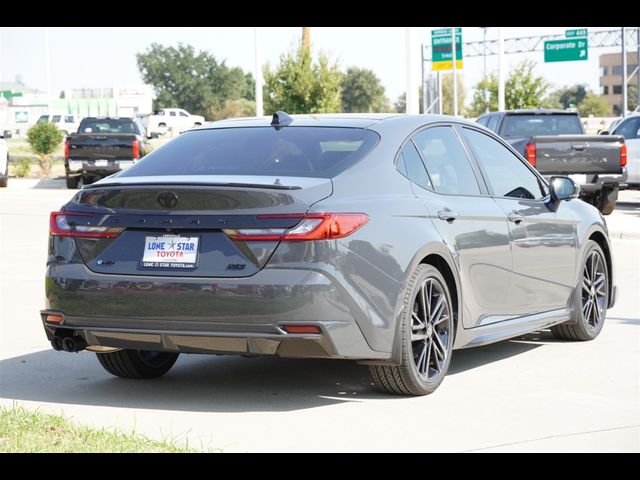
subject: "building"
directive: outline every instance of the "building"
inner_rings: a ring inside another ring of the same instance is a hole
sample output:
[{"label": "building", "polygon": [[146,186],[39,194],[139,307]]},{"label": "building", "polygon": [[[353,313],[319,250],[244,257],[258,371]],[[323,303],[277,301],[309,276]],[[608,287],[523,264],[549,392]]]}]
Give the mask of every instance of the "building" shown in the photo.
[{"label": "building", "polygon": [[[610,53],[600,55],[599,59],[600,73],[600,83],[601,93],[608,102],[610,109],[610,113],[619,116],[622,111],[622,59],[620,53]],[[631,75],[638,66],[638,56],[637,52],[627,52],[627,78]],[[637,70],[628,82],[628,86],[634,85],[637,86],[639,76]],[[637,103],[630,100],[631,106]]]},{"label": "building", "polygon": [[[27,87],[18,76],[14,82],[0,82],[0,97],[6,101],[0,103],[0,130],[8,129],[19,133],[25,131],[43,114],[74,114],[81,118],[88,116],[129,116],[150,114],[152,110],[152,105],[154,94],[153,88],[148,85],[124,86],[116,86],[105,88],[85,88],[64,90],[59,98],[53,98],[49,101],[47,93],[38,91]],[[49,113],[49,104],[52,109]]]}]

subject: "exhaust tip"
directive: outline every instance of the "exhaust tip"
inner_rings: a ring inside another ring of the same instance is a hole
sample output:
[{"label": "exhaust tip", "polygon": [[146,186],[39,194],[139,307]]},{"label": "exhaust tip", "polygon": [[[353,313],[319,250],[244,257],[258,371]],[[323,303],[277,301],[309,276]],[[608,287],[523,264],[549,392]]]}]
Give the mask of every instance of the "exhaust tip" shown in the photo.
[{"label": "exhaust tip", "polygon": [[65,351],[70,352],[78,352],[85,349],[87,345],[83,338],[79,336],[74,336],[72,337],[67,337],[62,340],[62,347]]},{"label": "exhaust tip", "polygon": [[56,335],[51,340],[51,345],[53,349],[57,351],[61,351],[64,349],[63,344],[62,345],[63,339],[61,337]]}]

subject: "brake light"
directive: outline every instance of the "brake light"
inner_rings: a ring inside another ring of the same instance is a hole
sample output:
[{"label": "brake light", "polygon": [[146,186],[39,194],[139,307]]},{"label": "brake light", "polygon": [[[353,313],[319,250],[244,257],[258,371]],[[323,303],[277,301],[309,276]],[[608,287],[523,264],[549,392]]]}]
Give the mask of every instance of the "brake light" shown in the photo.
[{"label": "brake light", "polygon": [[115,227],[93,226],[77,225],[73,222],[68,221],[67,216],[90,216],[89,214],[78,212],[51,212],[50,217],[50,235],[68,237],[93,238],[114,238],[120,234],[124,229],[124,227]]},{"label": "brake light", "polygon": [[68,159],[69,157],[69,140],[65,140],[64,145],[64,155],[65,159]]},{"label": "brake light", "polygon": [[622,167],[626,166],[627,162],[627,148],[625,143],[623,143],[620,150],[620,166]]},{"label": "brake light", "polygon": [[289,229],[281,228],[253,229],[223,229],[224,233],[233,240],[250,241],[295,241],[326,240],[342,238],[353,233],[368,221],[368,215],[361,213],[323,213],[321,214],[301,214],[259,215],[258,218],[300,218],[300,222],[295,226]]},{"label": "brake light", "polygon": [[536,145],[534,144],[526,144],[526,158],[527,162],[531,164],[534,167],[536,167]]},{"label": "brake light", "polygon": [[140,144],[139,140],[135,139],[137,140],[133,140],[132,145],[132,154],[134,159],[139,159],[140,157]]}]

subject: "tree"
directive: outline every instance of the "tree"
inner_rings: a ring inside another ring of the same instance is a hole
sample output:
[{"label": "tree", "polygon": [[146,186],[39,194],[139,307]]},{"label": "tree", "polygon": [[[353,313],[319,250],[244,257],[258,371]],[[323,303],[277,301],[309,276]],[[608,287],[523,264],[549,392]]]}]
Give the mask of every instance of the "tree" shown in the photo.
[{"label": "tree", "polygon": [[584,99],[582,101],[578,106],[578,111],[581,117],[585,117],[592,115],[598,117],[603,117],[609,115],[609,107],[608,103],[604,97],[595,94],[591,92],[587,92]]},{"label": "tree", "polygon": [[215,57],[204,51],[196,52],[192,46],[181,44],[177,47],[165,47],[154,42],[147,51],[136,55],[138,67],[144,81],[154,87],[157,97],[154,102],[154,108],[173,107],[184,108],[191,113],[206,116],[210,114],[211,110],[221,108],[227,100],[239,99],[248,94],[251,89],[246,84],[254,79],[239,68],[229,68],[224,61],[218,62]]},{"label": "tree", "polygon": [[50,172],[51,164],[51,155],[56,148],[62,141],[64,136],[57,126],[52,123],[45,122],[34,125],[27,131],[27,140],[31,149],[38,157],[39,165],[43,175],[48,176]]},{"label": "tree", "polygon": [[[443,114],[449,115],[453,115],[453,74],[441,74],[442,90],[442,104]],[[466,95],[466,90],[464,84],[463,76],[459,72],[456,76],[458,103],[458,114],[461,115],[464,113],[464,103]]]},{"label": "tree", "polygon": [[[406,113],[406,92],[403,92],[396,100],[393,105],[392,111],[399,113]],[[420,85],[419,90],[419,112],[420,114],[424,113],[423,104],[423,89]]]},{"label": "tree", "polygon": [[[528,60],[524,60],[511,70],[505,82],[505,109],[513,109],[536,108],[543,105],[543,99],[550,85],[543,77],[534,75],[535,63]],[[498,81],[497,76],[495,72],[488,75],[476,84],[470,112],[471,116],[478,116],[488,111],[498,111]]]},{"label": "tree", "polygon": [[218,110],[212,110],[210,116],[211,120],[219,120],[228,118],[241,117],[255,116],[255,101],[242,98],[241,99],[227,100],[222,108]]},{"label": "tree", "polygon": [[281,110],[291,113],[316,113],[339,112],[341,107],[340,88],[341,75],[336,64],[331,63],[326,55],[320,54],[316,63],[313,63],[310,49],[301,46],[295,50],[281,56],[279,65],[272,71],[267,64],[264,69],[264,98],[265,112],[270,113]]},{"label": "tree", "polygon": [[634,111],[638,106],[638,90],[637,85],[629,85],[628,88],[628,110],[630,111]]},{"label": "tree", "polygon": [[342,80],[342,112],[388,112],[390,109],[389,102],[385,94],[385,90],[379,79],[372,70],[354,67],[349,67]]}]

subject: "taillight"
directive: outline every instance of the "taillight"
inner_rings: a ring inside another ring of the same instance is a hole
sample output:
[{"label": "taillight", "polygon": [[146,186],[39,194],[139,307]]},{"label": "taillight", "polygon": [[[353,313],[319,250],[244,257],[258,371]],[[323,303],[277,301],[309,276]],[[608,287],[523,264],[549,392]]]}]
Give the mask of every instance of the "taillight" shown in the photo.
[{"label": "taillight", "polygon": [[318,334],[322,333],[319,327],[315,325],[285,325],[282,327],[288,334]]},{"label": "taillight", "polygon": [[627,148],[625,143],[623,143],[620,150],[620,166],[622,167],[626,166],[627,162]]},{"label": "taillight", "polygon": [[536,165],[536,145],[534,144],[526,144],[526,159],[534,168]]},{"label": "taillight", "polygon": [[224,233],[233,240],[250,241],[295,241],[326,240],[342,238],[353,233],[368,221],[368,215],[361,213],[323,213],[321,214],[303,214],[261,215],[257,216],[262,219],[291,218],[300,218],[300,222],[295,226],[288,229],[282,228],[248,229],[223,229]]},{"label": "taillight", "polygon": [[68,159],[69,157],[69,140],[65,140],[64,145],[64,155],[65,159]]},{"label": "taillight", "polygon": [[69,237],[96,238],[114,238],[121,233],[124,229],[123,227],[112,227],[94,226],[78,225],[73,222],[68,220],[66,216],[90,216],[89,214],[78,212],[51,212],[50,217],[50,235]]},{"label": "taillight", "polygon": [[140,144],[139,140],[135,139],[137,140],[133,140],[132,147],[132,154],[134,159],[139,159],[140,157]]}]

